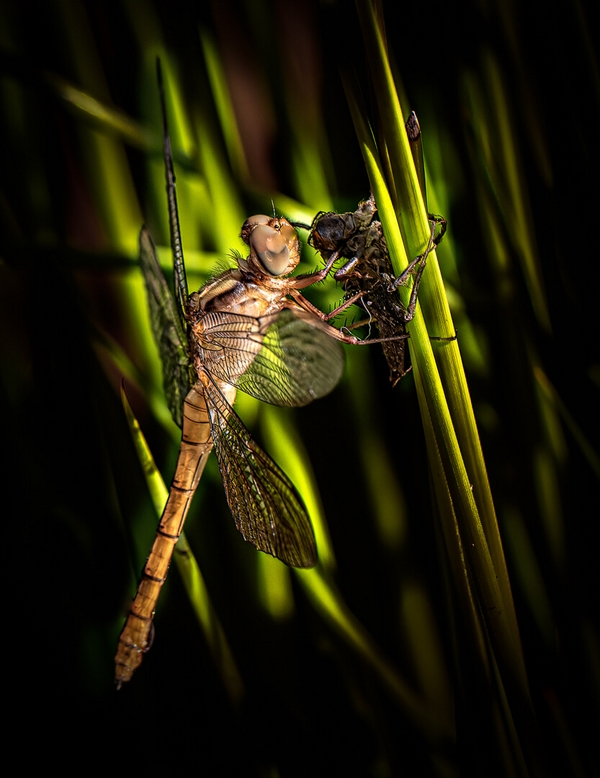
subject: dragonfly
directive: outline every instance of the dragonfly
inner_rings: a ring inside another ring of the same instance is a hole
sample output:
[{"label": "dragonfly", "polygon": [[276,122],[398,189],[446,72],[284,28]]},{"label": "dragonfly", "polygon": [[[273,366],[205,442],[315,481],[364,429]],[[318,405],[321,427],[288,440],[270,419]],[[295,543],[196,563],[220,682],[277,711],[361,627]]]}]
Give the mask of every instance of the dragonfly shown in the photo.
[{"label": "dragonfly", "polygon": [[295,568],[310,568],[317,563],[317,550],[312,526],[302,499],[285,473],[254,440],[233,408],[238,389],[264,402],[280,406],[301,407],[329,393],[340,380],[345,362],[341,343],[360,345],[380,340],[363,341],[332,326],[329,320],[354,302],[354,298],[328,314],[320,311],[300,291],[326,278],[336,257],[315,273],[291,276],[301,257],[297,231],[285,217],[257,215],[246,220],[240,234],[249,251],[247,258],[237,257],[237,266],[215,276],[196,292],[188,292],[176,196],[175,177],[160,69],[159,87],[163,117],[163,140],[175,289],[173,295],[161,269],[151,235],[144,226],[140,234],[140,263],[146,286],[153,333],[161,355],[166,398],[175,422],[183,429],[180,450],[166,505],[130,611],[120,636],[115,661],[117,689],[130,680],[153,642],[153,614],[192,500],[211,450],[215,451],[228,504],[238,530],[253,546]]},{"label": "dragonfly", "polygon": [[[441,216],[428,214],[432,228],[427,247],[423,253],[412,260],[400,276],[395,278],[381,222],[376,219],[377,207],[372,193],[369,198],[359,203],[357,211],[340,214],[331,212],[317,214],[311,226],[308,242],[329,262],[342,258],[349,260],[335,272],[334,278],[343,284],[346,300],[358,300],[369,315],[369,323],[373,320],[381,336],[382,347],[390,372],[390,381],[394,387],[410,369],[406,362],[406,325],[414,318],[419,287],[429,253],[441,240],[446,230],[446,220]],[[425,181],[420,128],[416,115],[413,111],[405,124],[422,191],[425,198]],[[413,282],[408,305],[404,305],[394,292],[399,286],[408,284],[412,278]]]}]

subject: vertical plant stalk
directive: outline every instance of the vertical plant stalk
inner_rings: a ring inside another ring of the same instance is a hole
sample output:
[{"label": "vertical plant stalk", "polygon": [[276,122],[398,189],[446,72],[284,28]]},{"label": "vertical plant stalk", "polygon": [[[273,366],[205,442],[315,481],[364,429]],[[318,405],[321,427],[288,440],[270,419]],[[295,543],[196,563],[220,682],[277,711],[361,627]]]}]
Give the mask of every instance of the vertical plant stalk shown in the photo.
[{"label": "vertical plant stalk", "polygon": [[[411,337],[409,344],[444,537],[455,579],[458,573],[464,580],[456,580],[461,606],[473,628],[481,666],[488,677],[493,664],[497,662],[501,684],[506,692],[510,711],[525,727],[532,719],[528,686],[511,589],[483,455],[457,340],[436,344],[434,356],[428,328],[433,336],[451,337],[454,332],[437,259],[432,251],[424,277],[417,314],[409,327]],[[377,149],[371,128],[366,124],[358,91],[348,74],[343,77],[350,108],[386,237],[394,270],[399,274],[408,264],[408,258],[422,252],[430,233],[430,225],[404,127],[404,116],[408,114],[400,105],[389,64],[382,27],[383,23],[369,0],[359,0],[358,5],[370,72],[374,87],[385,148]],[[390,160],[388,174],[381,162],[382,158]],[[398,289],[400,295],[407,296],[410,290]],[[492,665],[487,652],[491,649]]]}]

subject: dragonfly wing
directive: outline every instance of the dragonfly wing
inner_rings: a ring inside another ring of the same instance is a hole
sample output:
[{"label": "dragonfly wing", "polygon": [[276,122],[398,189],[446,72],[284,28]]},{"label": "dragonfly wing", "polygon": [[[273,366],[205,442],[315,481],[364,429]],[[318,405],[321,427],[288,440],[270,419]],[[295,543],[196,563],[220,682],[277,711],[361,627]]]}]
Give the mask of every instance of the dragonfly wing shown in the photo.
[{"label": "dragonfly wing", "polygon": [[234,314],[219,314],[218,321],[207,334],[211,342],[222,347],[222,351],[205,352],[208,356],[207,369],[214,375],[262,401],[281,406],[303,406],[329,393],[340,380],[344,365],[344,355],[340,344],[320,328],[320,321],[314,324],[299,317],[291,310],[285,309],[278,314],[255,319]]},{"label": "dragonfly wing", "polygon": [[238,529],[246,540],[265,553],[271,554],[290,566],[304,568],[315,566],[317,558],[315,540],[310,520],[301,499],[291,481],[272,459],[260,448],[214,382],[208,377],[205,387],[205,395],[209,410],[213,440],[228,503]]},{"label": "dragonfly wing", "polygon": [[159,349],[163,370],[163,383],[168,406],[176,424],[181,428],[183,402],[194,382],[192,375],[184,324],[180,312],[157,259],[154,243],[147,229],[143,227],[140,234],[140,263],[144,277],[150,311],[151,324],[154,337]]}]

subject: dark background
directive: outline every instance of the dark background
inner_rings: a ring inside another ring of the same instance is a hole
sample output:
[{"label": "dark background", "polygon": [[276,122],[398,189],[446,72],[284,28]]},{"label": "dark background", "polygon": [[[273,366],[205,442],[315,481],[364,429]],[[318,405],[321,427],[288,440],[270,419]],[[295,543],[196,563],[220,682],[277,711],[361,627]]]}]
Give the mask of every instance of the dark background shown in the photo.
[{"label": "dark background", "polygon": [[[338,74],[338,63],[350,63],[364,76],[362,42],[353,4],[282,3],[262,6],[232,2],[185,4],[50,2],[33,14],[25,4],[3,3],[1,44],[0,297],[1,414],[5,580],[5,679],[17,696],[10,713],[16,731],[30,743],[24,762],[142,770],[189,769],[208,775],[395,775],[438,774],[429,744],[372,671],[313,608],[297,583],[295,618],[281,626],[263,614],[255,593],[253,549],[235,534],[215,471],[195,509],[211,516],[210,524],[190,521],[189,535],[246,686],[244,703],[234,711],[191,612],[177,573],[173,572],[158,611],[156,643],[128,688],[114,692],[112,657],[135,574],[151,541],[155,519],[118,396],[121,377],[96,346],[108,331],[143,373],[121,287],[137,260],[109,235],[93,191],[94,151],[83,147],[82,123],[90,122],[64,100],[52,79],[56,75],[114,106],[151,133],[143,106],[153,98],[140,28],[158,23],[162,42],[177,65],[185,106],[201,110],[207,96],[198,29],[212,30],[229,79],[255,190],[242,192],[250,214],[277,192],[294,195],[294,178],[287,151],[295,135],[281,97],[287,90],[320,108],[331,151],[331,186],[338,211],[354,208],[369,188]],[[422,127],[442,128],[450,229],[458,275],[452,278],[463,315],[479,334],[485,359],[465,362],[500,520],[519,514],[551,609],[544,631],[536,620],[514,539],[507,552],[543,746],[563,771],[593,769],[593,714],[597,709],[597,619],[594,529],[597,511],[597,418],[599,377],[595,264],[600,81],[585,7],[575,3],[542,4],[529,1],[517,8],[502,4],[384,4],[389,48]],[[435,609],[442,654],[450,661],[452,627],[447,618],[421,424],[411,375],[392,391],[379,348],[369,349],[369,407],[363,411],[396,471],[409,521],[403,546],[387,552],[369,521],[369,493],[359,463],[359,428],[347,386],[295,415],[317,479],[338,562],[336,584],[384,654],[402,669],[410,660],[395,622],[397,589],[404,580],[419,579]],[[516,134],[552,329],[535,317],[516,253],[508,256],[509,299],[498,281],[476,195],[481,176],[465,85],[466,73],[477,78],[490,51],[503,74]],[[545,450],[532,371],[534,361],[546,372],[565,408],[557,449]],[[134,409],[167,481],[177,448],[144,403],[144,390],[128,385]],[[152,203],[145,159],[156,147],[123,142],[141,210],[164,245]],[[556,457],[555,513],[560,559],[553,555],[536,475],[543,457]],[[71,36],[88,36],[97,81],[82,84]],[[254,73],[260,73],[277,106],[274,131],[251,96]],[[468,735],[448,757],[467,774],[479,774],[468,753]],[[577,433],[591,443],[595,453],[586,452]]]}]

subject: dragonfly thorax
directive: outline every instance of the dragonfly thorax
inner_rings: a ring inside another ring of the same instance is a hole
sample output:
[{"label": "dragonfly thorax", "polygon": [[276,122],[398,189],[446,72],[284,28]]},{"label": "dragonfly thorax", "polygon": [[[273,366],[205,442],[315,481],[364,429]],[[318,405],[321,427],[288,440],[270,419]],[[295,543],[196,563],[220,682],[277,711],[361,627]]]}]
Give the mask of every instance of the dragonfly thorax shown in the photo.
[{"label": "dragonfly thorax", "polygon": [[288,291],[288,285],[285,280],[269,276],[265,277],[254,271],[242,268],[229,270],[213,279],[189,297],[187,307],[187,319],[192,328],[209,313],[223,312],[245,316],[260,317],[281,310]]}]

